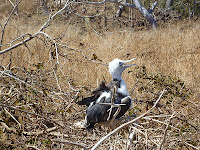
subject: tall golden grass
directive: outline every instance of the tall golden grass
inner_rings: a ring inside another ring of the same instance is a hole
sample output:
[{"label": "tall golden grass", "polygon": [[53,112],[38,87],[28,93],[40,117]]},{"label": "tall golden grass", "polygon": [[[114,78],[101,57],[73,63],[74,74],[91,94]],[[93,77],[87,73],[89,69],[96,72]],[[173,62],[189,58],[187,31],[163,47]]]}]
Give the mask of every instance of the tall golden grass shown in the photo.
[{"label": "tall golden grass", "polygon": [[[66,49],[66,56],[71,60],[78,60],[74,62],[68,61],[60,57],[61,69],[67,74],[69,70],[78,86],[88,85],[96,86],[96,79],[101,80],[104,78],[109,81],[110,77],[107,66],[96,63],[92,63],[82,56],[83,53],[88,59],[92,59],[94,54],[105,64],[116,58],[124,59],[137,58],[135,62],[139,66],[144,65],[149,72],[156,73],[164,73],[164,74],[179,78],[184,81],[187,85],[199,93],[200,77],[200,32],[199,30],[200,26],[198,22],[182,22],[175,25],[170,25],[165,28],[161,28],[156,31],[136,31],[129,29],[123,29],[125,31],[102,34],[100,36],[89,30],[89,34],[81,30],[80,27],[74,27],[70,25],[54,22],[44,31],[54,38],[61,38],[62,41],[67,42],[67,45],[77,50]],[[12,50],[13,64],[24,65],[32,65],[41,62],[45,63],[49,60],[50,48],[49,43],[45,46],[41,39],[46,39],[41,36],[40,39],[34,39],[24,45]],[[13,25],[6,28],[3,43],[4,44],[11,41],[24,33],[35,33],[41,26],[44,21],[40,21],[39,25],[37,21],[30,22],[26,25],[21,24],[15,20],[12,24]],[[135,81],[132,78],[126,71],[124,74],[124,78],[126,79],[129,86],[134,84]],[[9,54],[4,54],[3,65],[8,64],[9,57],[5,62],[5,57]],[[128,69],[134,71],[134,67]],[[9,47],[9,45],[2,48]],[[80,50],[82,54],[77,51]]]}]

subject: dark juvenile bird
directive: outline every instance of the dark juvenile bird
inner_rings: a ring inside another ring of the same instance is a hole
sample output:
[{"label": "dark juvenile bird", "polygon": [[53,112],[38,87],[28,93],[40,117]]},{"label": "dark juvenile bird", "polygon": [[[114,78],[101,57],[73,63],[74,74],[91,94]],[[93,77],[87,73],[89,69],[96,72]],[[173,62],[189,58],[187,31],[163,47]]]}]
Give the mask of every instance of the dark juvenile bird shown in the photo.
[{"label": "dark juvenile bird", "polygon": [[105,81],[102,81],[98,87],[92,92],[93,96],[84,98],[80,101],[77,103],[80,105],[84,105],[88,106],[86,113],[85,122],[85,126],[87,130],[92,129],[96,123],[104,122],[112,119],[114,115],[118,108],[114,107],[111,112],[110,114],[110,111],[111,105],[108,105],[113,99],[115,104],[120,104],[121,109],[120,110],[116,117],[117,118],[119,118],[125,114],[127,110],[131,107],[132,101],[131,97],[129,95],[125,81],[122,78],[122,72],[127,68],[135,64],[125,64],[132,61],[136,58],[126,61],[121,60],[117,58],[115,59],[109,63],[109,71],[112,77],[112,81],[108,84],[106,85]]}]

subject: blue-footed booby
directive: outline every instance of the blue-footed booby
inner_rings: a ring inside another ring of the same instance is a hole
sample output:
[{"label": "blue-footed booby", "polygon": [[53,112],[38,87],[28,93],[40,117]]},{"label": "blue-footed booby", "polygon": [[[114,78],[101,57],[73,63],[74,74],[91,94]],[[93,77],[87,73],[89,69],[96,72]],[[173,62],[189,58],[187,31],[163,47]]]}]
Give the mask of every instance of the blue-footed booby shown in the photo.
[{"label": "blue-footed booby", "polygon": [[112,119],[119,107],[115,107],[110,111],[111,107],[111,103],[114,102],[114,104],[119,104],[121,109],[120,108],[118,113],[115,117],[116,119],[119,118],[125,114],[127,110],[131,107],[132,103],[132,100],[127,89],[126,83],[122,78],[122,74],[125,69],[136,64],[125,64],[132,61],[136,59],[135,58],[130,60],[124,61],[117,58],[115,59],[109,63],[109,71],[112,77],[112,81],[108,84],[106,85],[105,81],[102,81],[96,89],[92,92],[93,96],[84,98],[80,101],[77,103],[80,105],[84,105],[88,106],[86,113],[85,122],[85,126],[87,130],[92,129],[96,123],[105,122]]}]

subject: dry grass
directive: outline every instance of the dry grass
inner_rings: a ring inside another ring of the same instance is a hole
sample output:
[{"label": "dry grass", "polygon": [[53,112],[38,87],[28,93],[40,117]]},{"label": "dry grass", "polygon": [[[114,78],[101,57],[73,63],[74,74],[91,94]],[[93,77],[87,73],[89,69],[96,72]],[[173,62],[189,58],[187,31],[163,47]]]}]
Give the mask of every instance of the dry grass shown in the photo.
[{"label": "dry grass", "polygon": [[[104,136],[113,129],[104,125],[100,128],[97,127],[92,134],[87,132],[83,129],[77,128],[74,124],[84,119],[85,108],[78,106],[75,102],[88,95],[90,91],[96,87],[97,81],[105,80],[109,81],[111,77],[108,72],[107,66],[99,63],[107,63],[115,58],[125,59],[137,58],[136,63],[139,67],[132,67],[125,71],[123,75],[134,102],[134,107],[125,115],[136,113],[141,114],[148,110],[164,88],[168,89],[171,93],[167,92],[160,102],[158,107],[148,117],[144,118],[138,122],[138,126],[131,125],[121,130],[103,143],[100,149],[126,149],[129,134],[133,131],[133,127],[137,128],[145,134],[137,132],[135,138],[131,141],[130,148],[135,149],[156,149],[163,139],[163,136],[166,131],[166,138],[163,144],[163,149],[192,149],[192,146],[199,147],[199,130],[200,124],[199,120],[200,74],[200,27],[199,22],[181,22],[156,31],[135,31],[127,28],[122,32],[116,32],[110,33],[100,36],[91,31],[87,32],[83,31],[80,26],[72,26],[61,21],[57,20],[52,22],[45,32],[59,43],[65,44],[69,47],[59,47],[58,54],[58,60],[55,54],[55,46],[49,39],[41,35],[27,43],[5,54],[0,56],[1,65],[7,69],[1,69],[1,71],[9,70],[9,62],[12,73],[22,81],[26,81],[26,83],[22,83],[7,76],[0,74],[0,88],[1,92],[0,103],[0,115],[1,123],[0,127],[1,141],[0,148],[5,149],[23,149],[31,145],[41,149],[77,149],[81,147],[67,144],[63,145],[57,142],[53,142],[54,139],[63,140],[79,143],[88,147],[92,146]],[[33,34],[39,29],[44,22],[43,19],[36,18],[30,22],[28,20],[25,25],[20,17],[9,22],[9,26],[6,28],[2,49],[11,46],[4,44],[8,43],[19,36],[27,32]],[[93,58],[94,53],[101,61],[93,62],[89,60]],[[56,127],[56,129],[48,132],[52,127]],[[20,122],[13,121],[13,117]],[[170,119],[173,112],[175,116]],[[148,118],[152,115],[154,120]],[[10,45],[18,42],[16,41]]]}]

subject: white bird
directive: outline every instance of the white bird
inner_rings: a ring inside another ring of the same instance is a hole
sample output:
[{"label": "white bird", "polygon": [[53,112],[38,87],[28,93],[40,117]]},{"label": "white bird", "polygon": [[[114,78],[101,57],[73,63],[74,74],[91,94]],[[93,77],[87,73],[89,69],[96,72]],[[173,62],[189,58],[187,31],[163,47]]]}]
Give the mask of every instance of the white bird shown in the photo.
[{"label": "white bird", "polygon": [[[92,92],[94,96],[88,97],[87,97],[78,102],[79,105],[87,105],[88,107],[86,113],[85,122],[85,126],[87,130],[89,130],[93,128],[96,123],[104,122],[110,120],[111,120],[118,108],[116,107],[113,108],[111,114],[110,111],[111,105],[107,105],[114,99],[114,104],[121,104],[121,108],[119,113],[114,117],[118,118],[124,115],[129,108],[131,107],[132,101],[132,100],[127,89],[126,83],[122,78],[122,74],[125,69],[136,64],[125,64],[132,61],[136,59],[135,58],[125,61],[124,61],[117,58],[115,59],[109,63],[109,71],[112,77],[112,80],[107,86],[104,81],[100,84],[98,88],[97,88]],[[114,91],[113,93],[114,89],[115,87],[115,93]]]}]

